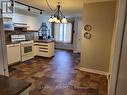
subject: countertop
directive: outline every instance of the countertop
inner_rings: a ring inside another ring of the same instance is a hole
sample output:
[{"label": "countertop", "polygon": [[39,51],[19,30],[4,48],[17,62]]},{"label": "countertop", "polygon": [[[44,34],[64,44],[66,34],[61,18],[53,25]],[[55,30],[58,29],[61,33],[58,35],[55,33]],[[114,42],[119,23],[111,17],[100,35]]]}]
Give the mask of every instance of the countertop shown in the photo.
[{"label": "countertop", "polygon": [[13,79],[5,76],[0,75],[0,95],[18,95],[24,91],[29,87],[31,86],[31,83],[30,83],[20,80]]},{"label": "countertop", "polygon": [[48,39],[46,40],[37,40],[33,41],[36,42],[47,43],[56,42],[53,40]]},{"label": "countertop", "polygon": [[21,43],[19,42],[6,42],[6,45],[17,44]]},{"label": "countertop", "polygon": [[[46,40],[33,40],[34,42],[45,43],[49,43],[54,42],[56,41],[48,39]],[[17,44],[21,43],[19,42],[6,42],[6,45]]]}]

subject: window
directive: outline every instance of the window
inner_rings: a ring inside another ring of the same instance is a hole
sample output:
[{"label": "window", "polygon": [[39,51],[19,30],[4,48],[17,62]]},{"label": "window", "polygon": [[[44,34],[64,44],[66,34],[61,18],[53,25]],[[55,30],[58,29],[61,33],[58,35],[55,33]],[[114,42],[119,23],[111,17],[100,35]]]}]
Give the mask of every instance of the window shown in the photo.
[{"label": "window", "polygon": [[72,37],[72,23],[69,23],[65,24],[55,24],[54,27],[55,25],[54,32],[55,41],[60,42],[67,43],[71,43]]},{"label": "window", "polygon": [[9,1],[5,0],[2,0],[4,1],[1,1],[1,5],[0,5],[2,9],[2,12],[5,14],[10,14],[11,13],[12,15],[13,11],[13,6],[10,5],[12,5],[12,1],[7,0]]}]

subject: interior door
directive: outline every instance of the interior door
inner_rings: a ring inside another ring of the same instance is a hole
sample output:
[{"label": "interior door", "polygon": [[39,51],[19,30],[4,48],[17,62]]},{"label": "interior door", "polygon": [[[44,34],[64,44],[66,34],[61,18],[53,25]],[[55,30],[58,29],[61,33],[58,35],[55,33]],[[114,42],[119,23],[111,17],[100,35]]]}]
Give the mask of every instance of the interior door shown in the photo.
[{"label": "interior door", "polygon": [[124,35],[122,48],[121,59],[119,67],[118,76],[117,82],[116,95],[127,95],[127,73],[126,75],[127,71],[127,18],[126,16],[126,21]]}]

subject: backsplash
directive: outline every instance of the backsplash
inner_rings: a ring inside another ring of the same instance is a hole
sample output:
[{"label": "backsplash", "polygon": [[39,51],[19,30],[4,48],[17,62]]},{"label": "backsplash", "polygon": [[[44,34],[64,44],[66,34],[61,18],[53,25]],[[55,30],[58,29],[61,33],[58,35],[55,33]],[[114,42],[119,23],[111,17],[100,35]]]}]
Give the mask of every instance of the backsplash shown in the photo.
[{"label": "backsplash", "polygon": [[39,33],[35,32],[29,32],[15,31],[5,31],[5,39],[6,43],[10,43],[11,41],[11,35],[25,35],[26,40],[36,40],[37,38],[37,34]]}]

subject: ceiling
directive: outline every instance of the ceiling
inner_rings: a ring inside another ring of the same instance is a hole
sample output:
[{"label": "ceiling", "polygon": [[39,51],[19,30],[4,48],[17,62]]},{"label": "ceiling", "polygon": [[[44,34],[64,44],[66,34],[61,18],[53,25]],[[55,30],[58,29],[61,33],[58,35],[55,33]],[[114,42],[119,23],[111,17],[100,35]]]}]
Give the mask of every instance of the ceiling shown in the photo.
[{"label": "ceiling", "polygon": [[[81,15],[82,14],[83,4],[86,3],[100,2],[105,1],[113,1],[111,0],[47,0],[49,3],[49,4],[54,11],[56,8],[57,2],[60,2],[61,8],[61,9],[66,16],[75,15]],[[17,1],[30,5],[41,9],[45,10],[46,15],[47,14],[51,14],[50,15],[54,12],[52,11],[51,10],[48,6],[46,2],[46,0],[16,0]],[[17,8],[22,9],[25,10],[23,9],[27,10],[26,7],[24,7],[19,5],[17,6],[15,7]]]}]

